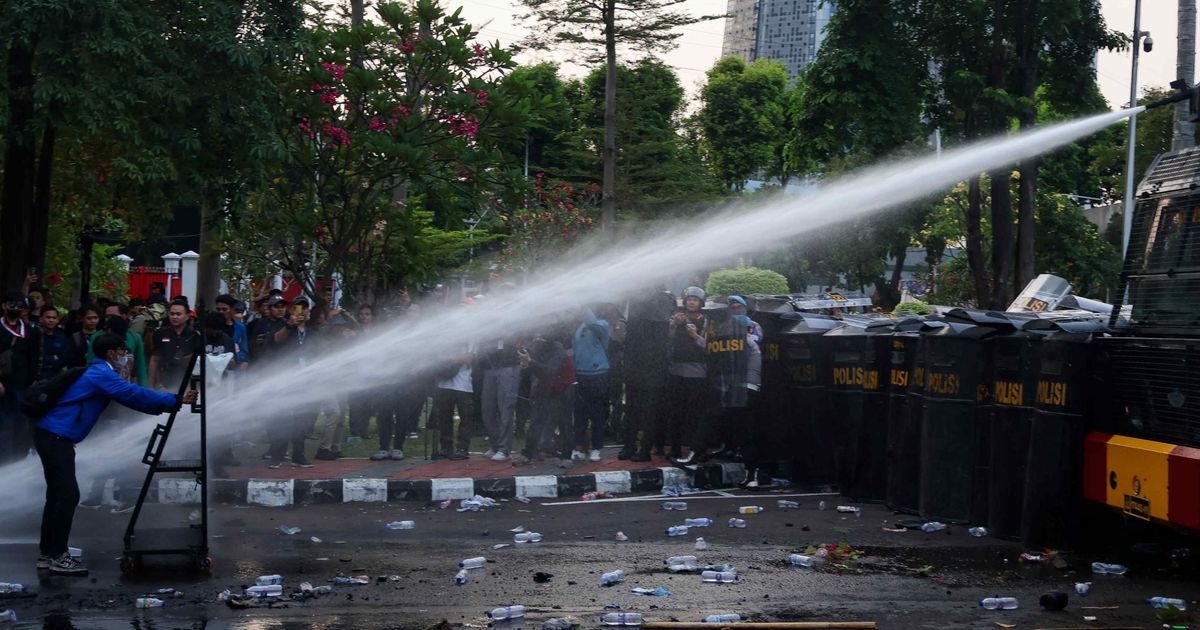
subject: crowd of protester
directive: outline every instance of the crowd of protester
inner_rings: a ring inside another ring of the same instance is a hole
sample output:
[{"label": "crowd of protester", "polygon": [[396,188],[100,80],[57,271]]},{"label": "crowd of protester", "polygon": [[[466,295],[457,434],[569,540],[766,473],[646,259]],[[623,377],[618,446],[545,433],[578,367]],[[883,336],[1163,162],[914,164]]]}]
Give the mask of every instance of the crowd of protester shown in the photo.
[{"label": "crowd of protester", "polygon": [[[731,295],[707,310],[705,291],[693,285],[677,296],[657,289],[620,305],[598,304],[563,313],[529,332],[472,341],[419,378],[365,389],[306,411],[291,410],[267,423],[265,460],[272,466],[312,467],[312,460],[337,460],[346,444],[375,439],[379,445],[371,460],[403,460],[405,440],[418,436],[423,416],[434,460],[484,457],[518,466],[555,458],[563,469],[585,460],[599,461],[606,438],[622,442],[619,458],[649,462],[654,455],[671,457],[684,466],[715,456],[739,457],[747,461],[746,487],[769,475],[762,453],[768,421],[759,410],[762,328],[747,316],[746,299]],[[30,384],[92,361],[92,342],[106,332],[124,338],[130,359],[117,368],[122,379],[160,391],[179,391],[193,353],[225,357],[225,377],[236,381],[311,362],[343,340],[369,338],[425,309],[480,307],[512,287],[500,284],[484,295],[451,302],[443,290],[418,304],[403,292],[396,304],[382,309],[367,304],[346,311],[311,304],[306,297],[290,299],[277,289],[246,303],[231,295],[220,295],[212,312],[200,313],[182,295],[169,298],[161,292],[123,302],[99,300],[68,312],[49,303],[49,293],[36,285],[6,297],[0,331],[0,464],[27,456],[32,444],[31,424],[20,413],[19,400]],[[236,464],[231,436],[210,443],[210,458],[219,473]],[[117,480],[125,505],[136,480]],[[488,450],[471,454],[472,437],[484,436]]]}]

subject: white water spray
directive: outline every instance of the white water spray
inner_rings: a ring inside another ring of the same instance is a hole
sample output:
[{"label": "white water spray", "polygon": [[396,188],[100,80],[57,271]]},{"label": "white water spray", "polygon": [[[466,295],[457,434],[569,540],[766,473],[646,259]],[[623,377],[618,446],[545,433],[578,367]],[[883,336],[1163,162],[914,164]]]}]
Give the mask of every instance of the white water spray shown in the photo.
[{"label": "white water spray", "polygon": [[[349,343],[302,368],[277,366],[267,376],[251,368],[250,383],[231,397],[209,401],[210,436],[257,428],[274,418],[296,410],[315,411],[324,401],[403,380],[459,352],[470,341],[497,338],[534,327],[565,308],[620,298],[673,277],[744,255],[766,251],[810,232],[888,208],[906,205],[984,171],[1040,154],[1097,131],[1114,122],[1143,111],[1137,107],[1047,127],[1010,137],[980,142],[935,156],[866,169],[823,185],[814,193],[801,197],[776,199],[760,206],[740,205],[632,244],[593,242],[564,257],[555,267],[535,275],[526,286],[482,305],[423,313],[383,328],[372,338]],[[78,451],[80,470],[145,469],[138,464],[150,429],[158,419],[145,418],[118,431],[83,442]],[[0,469],[0,479],[5,479],[8,513],[28,513],[41,505],[43,489],[40,464],[33,458]],[[186,445],[186,436],[172,435],[172,450]],[[176,426],[192,424],[185,415]]]}]

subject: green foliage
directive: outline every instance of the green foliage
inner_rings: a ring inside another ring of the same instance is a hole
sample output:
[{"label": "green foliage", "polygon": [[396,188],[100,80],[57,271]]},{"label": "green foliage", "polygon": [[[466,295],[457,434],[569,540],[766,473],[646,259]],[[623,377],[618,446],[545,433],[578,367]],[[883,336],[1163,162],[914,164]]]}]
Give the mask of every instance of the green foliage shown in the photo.
[{"label": "green foliage", "polygon": [[723,269],[712,272],[706,281],[705,290],[709,295],[783,294],[788,292],[788,285],[787,278],[775,271],[740,265],[734,268]]},{"label": "green foliage", "polygon": [[556,45],[589,51],[585,59],[590,62],[616,63],[616,59],[608,56],[606,50],[606,21],[610,15],[612,19],[612,35],[621,47],[648,54],[670,50],[682,33],[678,28],[722,16],[695,17],[685,11],[672,9],[680,4],[679,0],[519,0],[528,12],[520,17],[527,22],[535,22],[532,34],[524,44],[533,49],[545,50]]},{"label": "green foliage", "polygon": [[1095,225],[1084,217],[1077,206],[1059,195],[1042,195],[1038,201],[1036,223],[1038,234],[1043,240],[1036,253],[1036,267],[1039,273],[1050,273],[1061,276],[1069,281],[1075,294],[1099,300],[1111,300],[1113,292],[1117,290],[1121,264],[1120,249],[1109,243]]},{"label": "green foliage", "polygon": [[786,67],[778,61],[760,59],[748,65],[741,58],[729,56],[718,60],[707,74],[708,80],[701,92],[703,105],[699,115],[700,125],[704,132],[703,150],[716,176],[725,186],[740,190],[753,175],[773,164],[781,143],[786,142],[787,135],[785,131],[788,77]]},{"label": "green foliage", "polygon": [[915,315],[920,316],[931,315],[936,312],[934,308],[925,302],[920,300],[911,300],[897,305],[893,311],[894,314],[901,315]]},{"label": "green foliage", "polygon": [[[1088,148],[1092,159],[1090,168],[1100,175],[1099,189],[1102,194],[1094,195],[1114,199],[1124,199],[1125,193],[1128,123],[1122,122],[1105,130],[1106,141],[1096,143]],[[1149,110],[1138,116],[1134,165],[1135,187],[1139,184],[1154,158],[1171,149],[1173,129],[1173,107],[1161,107]],[[1146,102],[1170,95],[1173,91],[1159,88],[1155,89],[1145,89],[1139,102]]]}]

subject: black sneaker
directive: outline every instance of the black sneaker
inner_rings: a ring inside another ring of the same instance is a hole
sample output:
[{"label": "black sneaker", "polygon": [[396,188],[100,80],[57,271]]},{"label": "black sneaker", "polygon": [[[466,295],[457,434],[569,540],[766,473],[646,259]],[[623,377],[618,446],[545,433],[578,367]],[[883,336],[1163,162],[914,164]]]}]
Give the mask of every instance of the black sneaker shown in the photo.
[{"label": "black sneaker", "polygon": [[337,456],[329,449],[323,448],[319,448],[315,454],[314,458],[318,460],[329,461],[337,460]]},{"label": "black sneaker", "polygon": [[430,460],[437,460],[446,459],[447,455],[441,451],[437,451],[430,454]]},{"label": "black sneaker", "polygon": [[294,455],[292,459],[292,466],[300,468],[310,468],[314,465],[302,454],[299,455]]},{"label": "black sneaker", "polygon": [[634,453],[632,449],[623,449],[618,453],[617,458],[620,460],[628,460],[632,459]]},{"label": "black sneaker", "polygon": [[464,450],[457,450],[448,456],[448,459],[453,460],[465,460],[469,459],[469,453]]},{"label": "black sneaker", "polygon": [[73,559],[68,553],[64,553],[60,556],[52,560],[49,565],[50,574],[82,576],[88,574],[88,569],[80,561]]},{"label": "black sneaker", "polygon": [[649,452],[644,451],[640,451],[629,458],[630,461],[637,462],[647,462],[652,460],[651,456]]}]

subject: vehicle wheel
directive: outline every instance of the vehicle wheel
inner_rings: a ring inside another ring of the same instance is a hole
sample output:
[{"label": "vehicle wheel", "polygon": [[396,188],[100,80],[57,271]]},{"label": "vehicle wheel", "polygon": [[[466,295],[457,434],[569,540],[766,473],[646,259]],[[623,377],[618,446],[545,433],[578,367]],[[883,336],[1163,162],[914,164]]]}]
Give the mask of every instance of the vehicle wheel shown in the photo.
[{"label": "vehicle wheel", "polygon": [[119,560],[119,568],[122,575],[131,575],[141,571],[141,563],[137,557],[126,555]]}]

